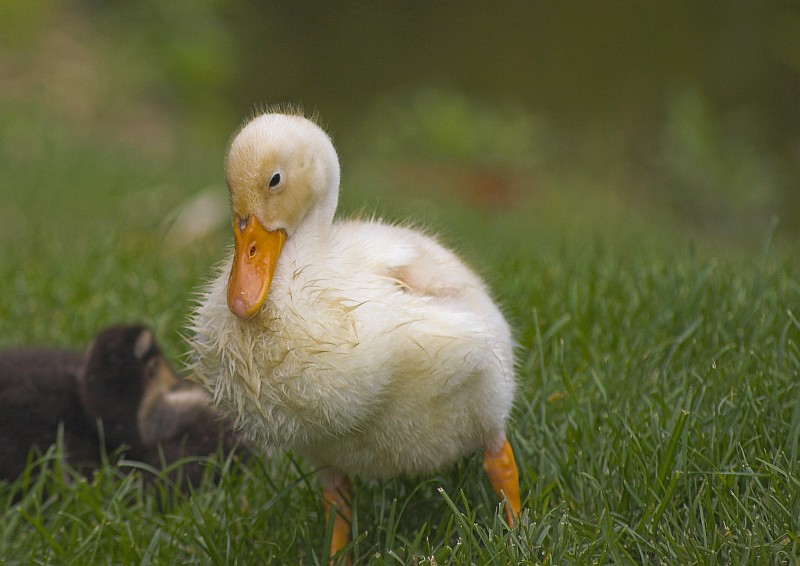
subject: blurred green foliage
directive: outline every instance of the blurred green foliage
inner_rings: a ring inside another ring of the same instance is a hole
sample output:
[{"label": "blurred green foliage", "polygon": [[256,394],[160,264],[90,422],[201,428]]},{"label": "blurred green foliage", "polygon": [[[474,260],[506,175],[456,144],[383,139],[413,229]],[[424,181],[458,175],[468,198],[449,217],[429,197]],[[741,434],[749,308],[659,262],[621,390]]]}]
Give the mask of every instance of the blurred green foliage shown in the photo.
[{"label": "blurred green foliage", "polygon": [[699,223],[709,222],[714,229],[735,235],[742,226],[753,225],[766,226],[771,215],[778,214],[781,188],[789,188],[791,184],[785,184],[776,157],[767,153],[754,142],[754,126],[746,115],[730,116],[726,121],[714,115],[707,103],[695,90],[677,94],[670,102],[669,112],[656,143],[656,150],[652,156],[654,186],[670,195],[670,204],[682,214]]},{"label": "blurred green foliage", "polygon": [[[162,2],[6,0],[0,7],[0,104],[6,108],[3,120],[46,116],[50,127],[127,147],[161,164],[191,155],[203,162],[221,161],[227,137],[252,109],[279,102],[299,103],[320,114],[344,158],[344,176],[383,194],[386,187],[407,186],[411,176],[433,205],[451,207],[453,200],[484,208],[523,207],[532,215],[545,203],[564,202],[563,210],[547,210],[554,216],[592,216],[599,203],[621,208],[622,214],[673,219],[684,228],[736,243],[758,240],[776,214],[786,234],[800,231],[800,43],[794,40],[800,21],[799,7],[781,2],[720,4],[625,2],[611,6],[594,3],[511,3],[498,7],[453,2],[376,5],[366,2],[291,4],[220,0]],[[3,166],[40,142],[23,132],[0,157]]]}]

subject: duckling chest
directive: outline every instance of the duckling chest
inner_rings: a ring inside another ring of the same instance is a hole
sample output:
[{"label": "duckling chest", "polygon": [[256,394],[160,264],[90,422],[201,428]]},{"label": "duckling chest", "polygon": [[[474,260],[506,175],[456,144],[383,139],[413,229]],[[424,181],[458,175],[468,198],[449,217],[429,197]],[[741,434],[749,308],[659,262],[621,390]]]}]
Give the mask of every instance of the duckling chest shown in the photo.
[{"label": "duckling chest", "polygon": [[263,332],[251,335],[251,364],[246,363],[236,375],[257,393],[259,411],[273,418],[273,429],[284,429],[283,434],[291,435],[291,431],[310,438],[322,435],[338,434],[357,428],[379,409],[386,388],[391,380],[391,370],[382,358],[387,349],[376,346],[374,327],[370,324],[381,307],[370,300],[359,302],[348,297],[347,289],[307,277],[298,277],[273,290],[280,299],[268,301],[260,315],[264,321]]}]

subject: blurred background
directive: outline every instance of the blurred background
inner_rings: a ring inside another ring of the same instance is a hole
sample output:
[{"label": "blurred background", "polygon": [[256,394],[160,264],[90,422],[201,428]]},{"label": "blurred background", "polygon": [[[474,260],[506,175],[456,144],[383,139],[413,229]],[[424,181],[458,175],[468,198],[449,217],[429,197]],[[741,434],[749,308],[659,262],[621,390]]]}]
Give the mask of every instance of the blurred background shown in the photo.
[{"label": "blurred background", "polygon": [[800,5],[793,2],[515,2],[490,6],[483,2],[258,2],[254,0],[110,0],[4,0],[0,6],[0,193],[0,242],[7,246],[23,230],[45,233],[57,227],[64,238],[92,238],[104,224],[163,231],[168,244],[228,227],[222,161],[227,140],[244,117],[272,103],[296,103],[317,114],[336,142],[343,165],[343,209],[408,218],[460,234],[504,230],[513,241],[616,234],[619,241],[635,247],[643,238],[680,243],[697,240],[714,247],[759,245],[776,226],[779,239],[794,240],[800,229]]}]

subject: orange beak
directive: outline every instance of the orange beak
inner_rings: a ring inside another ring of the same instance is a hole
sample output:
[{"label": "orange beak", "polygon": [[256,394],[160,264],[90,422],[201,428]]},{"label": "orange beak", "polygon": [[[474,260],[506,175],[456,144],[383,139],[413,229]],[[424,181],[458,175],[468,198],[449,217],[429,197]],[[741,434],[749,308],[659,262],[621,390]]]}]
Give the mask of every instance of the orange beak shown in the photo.
[{"label": "orange beak", "polygon": [[257,313],[266,299],[277,262],[287,235],[284,230],[267,231],[253,215],[244,220],[234,219],[233,224],[235,240],[234,258],[227,289],[227,300],[230,311],[242,319],[249,319]]}]

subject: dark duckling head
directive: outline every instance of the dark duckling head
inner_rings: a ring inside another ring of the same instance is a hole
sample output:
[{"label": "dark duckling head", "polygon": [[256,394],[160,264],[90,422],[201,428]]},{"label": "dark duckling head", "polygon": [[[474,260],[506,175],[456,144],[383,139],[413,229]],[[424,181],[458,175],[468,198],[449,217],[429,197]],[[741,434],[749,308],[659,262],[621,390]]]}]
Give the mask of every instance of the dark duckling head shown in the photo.
[{"label": "dark duckling head", "polygon": [[147,443],[142,434],[140,423],[146,419],[153,405],[168,391],[181,382],[162,354],[150,329],[142,325],[116,325],[108,328],[99,333],[88,347],[83,368],[78,377],[79,394],[88,418],[95,423],[102,420],[102,432],[107,446],[116,447],[125,444],[135,451],[143,448]]},{"label": "dark duckling head", "polygon": [[[212,403],[211,398],[202,387],[176,375],[160,350],[150,329],[142,325],[121,325],[108,328],[97,335],[87,350],[83,371],[78,375],[79,391],[87,416],[95,422],[100,422],[107,447],[112,450],[122,445],[129,446],[128,458],[144,462],[158,469],[168,466],[174,469],[170,476],[182,476],[195,486],[199,484],[204,474],[203,459],[217,454],[220,449],[226,454],[235,451],[239,457],[249,455],[232,425]],[[173,465],[183,460],[179,469]]]}]

